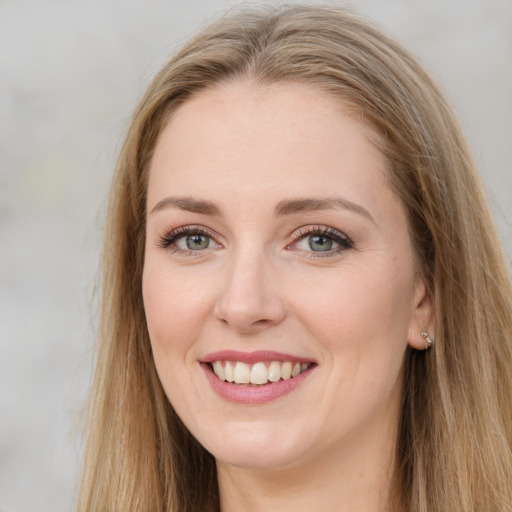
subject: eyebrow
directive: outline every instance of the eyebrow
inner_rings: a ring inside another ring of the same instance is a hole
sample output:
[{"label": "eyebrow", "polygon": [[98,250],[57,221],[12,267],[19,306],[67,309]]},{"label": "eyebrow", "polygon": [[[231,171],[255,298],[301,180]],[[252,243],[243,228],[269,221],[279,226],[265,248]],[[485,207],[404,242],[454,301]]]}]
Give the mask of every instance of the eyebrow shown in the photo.
[{"label": "eyebrow", "polygon": [[323,210],[344,209],[354,212],[363,216],[375,223],[375,221],[369,211],[360,205],[343,198],[315,198],[311,199],[307,198],[303,199],[284,200],[278,203],[274,211],[276,216],[283,216],[297,213],[317,211]]},{"label": "eyebrow", "polygon": [[[306,198],[302,199],[296,199],[284,200],[278,203],[274,210],[274,215],[277,217],[300,213],[304,213],[324,210],[343,209],[352,211],[365,217],[375,223],[375,222],[368,210],[363,207],[344,198]],[[150,214],[159,211],[170,208],[175,208],[191,212],[212,216],[222,216],[220,208],[211,201],[195,199],[190,197],[175,197],[173,196],[164,198],[157,203],[150,212]]]},{"label": "eyebrow", "polygon": [[154,212],[170,208],[176,208],[190,212],[213,216],[221,216],[220,208],[210,201],[196,199],[189,197],[168,197],[159,201],[150,212],[151,215]]}]

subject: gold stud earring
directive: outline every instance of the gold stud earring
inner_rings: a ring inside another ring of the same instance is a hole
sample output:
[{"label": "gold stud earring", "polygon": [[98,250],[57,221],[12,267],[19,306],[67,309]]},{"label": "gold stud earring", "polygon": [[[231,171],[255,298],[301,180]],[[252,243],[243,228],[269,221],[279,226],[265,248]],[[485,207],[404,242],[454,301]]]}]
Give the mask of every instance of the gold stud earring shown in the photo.
[{"label": "gold stud earring", "polygon": [[421,333],[421,335],[424,339],[426,343],[425,350],[427,350],[433,346],[434,345],[434,341],[429,335],[426,330]]}]

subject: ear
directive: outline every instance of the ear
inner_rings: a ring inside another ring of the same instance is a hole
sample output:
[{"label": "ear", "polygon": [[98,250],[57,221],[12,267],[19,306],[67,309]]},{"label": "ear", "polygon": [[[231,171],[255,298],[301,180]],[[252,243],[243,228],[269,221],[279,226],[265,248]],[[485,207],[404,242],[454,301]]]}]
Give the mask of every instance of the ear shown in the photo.
[{"label": "ear", "polygon": [[436,323],[434,299],[432,292],[426,284],[424,277],[420,276],[417,280],[415,285],[414,300],[412,305],[411,318],[408,333],[408,343],[413,349],[422,350],[426,349],[427,345],[422,333],[426,332],[431,339],[435,340]]}]

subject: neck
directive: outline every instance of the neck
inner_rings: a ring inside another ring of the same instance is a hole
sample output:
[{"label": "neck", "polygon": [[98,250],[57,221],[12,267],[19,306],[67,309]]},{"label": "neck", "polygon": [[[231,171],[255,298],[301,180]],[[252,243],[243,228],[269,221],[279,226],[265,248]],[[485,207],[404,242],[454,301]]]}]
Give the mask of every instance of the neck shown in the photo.
[{"label": "neck", "polygon": [[370,436],[363,429],[349,441],[345,439],[344,446],[337,447],[312,459],[296,461],[284,468],[274,469],[252,469],[236,467],[222,462],[217,462],[220,495],[222,512],[233,512],[241,510],[252,512],[275,510],[282,512],[309,512],[313,510],[320,510],[324,512],[386,512],[394,469],[394,456],[396,428],[393,428],[383,436],[382,430]]}]

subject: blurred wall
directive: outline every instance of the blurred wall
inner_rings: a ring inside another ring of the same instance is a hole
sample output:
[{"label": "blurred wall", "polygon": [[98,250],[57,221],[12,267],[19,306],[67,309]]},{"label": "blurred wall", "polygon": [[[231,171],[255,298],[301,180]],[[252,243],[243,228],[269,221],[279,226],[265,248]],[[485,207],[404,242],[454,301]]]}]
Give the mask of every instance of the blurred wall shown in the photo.
[{"label": "blurred wall", "polygon": [[[205,21],[236,2],[225,0],[112,1],[106,0],[0,0],[0,512],[58,512],[72,510],[81,446],[76,427],[90,378],[97,313],[94,300],[105,200],[115,158],[133,107],[153,74],[181,41]],[[437,76],[460,115],[490,191],[493,210],[510,256],[512,249],[512,5],[509,0],[362,0],[351,2],[361,12],[370,16],[421,58],[424,64]]]}]

